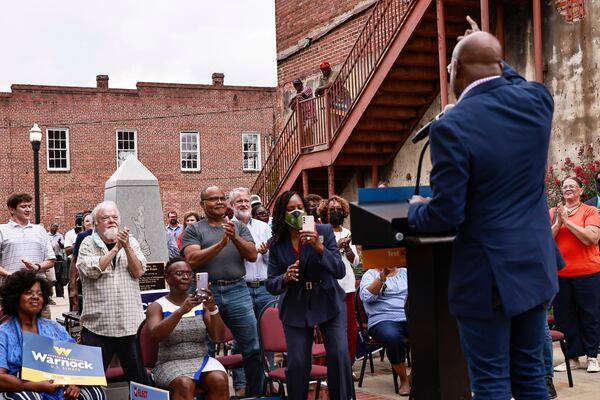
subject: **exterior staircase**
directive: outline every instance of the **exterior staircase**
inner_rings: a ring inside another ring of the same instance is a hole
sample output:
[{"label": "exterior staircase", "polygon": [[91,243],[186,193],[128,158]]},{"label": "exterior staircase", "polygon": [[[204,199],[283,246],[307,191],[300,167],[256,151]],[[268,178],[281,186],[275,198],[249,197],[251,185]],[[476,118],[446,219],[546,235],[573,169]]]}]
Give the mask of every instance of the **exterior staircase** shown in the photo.
[{"label": "exterior staircase", "polygon": [[[330,88],[322,96],[298,102],[265,163],[251,191],[260,195],[264,204],[271,206],[275,198],[283,191],[293,189],[327,196],[344,188],[357,168],[370,168],[374,170],[391,162],[440,92],[440,77],[438,35],[438,14],[434,0],[379,0]],[[437,0],[444,16],[441,25],[445,27],[446,47],[446,59],[450,60],[456,37],[464,32],[466,25],[466,16],[480,16],[480,0]]]}]

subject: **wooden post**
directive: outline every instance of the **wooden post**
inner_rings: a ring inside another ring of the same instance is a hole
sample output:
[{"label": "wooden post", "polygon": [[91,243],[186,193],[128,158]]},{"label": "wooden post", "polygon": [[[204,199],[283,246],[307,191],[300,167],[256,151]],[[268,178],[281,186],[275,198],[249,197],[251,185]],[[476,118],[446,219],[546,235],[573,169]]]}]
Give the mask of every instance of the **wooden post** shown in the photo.
[{"label": "wooden post", "polygon": [[302,170],[302,177],[303,193],[303,197],[305,197],[310,193],[309,190],[309,181],[308,174],[307,170]]},{"label": "wooden post", "polygon": [[373,163],[371,170],[371,178],[372,182],[371,183],[371,187],[377,187],[379,180],[379,166],[374,164]]},{"label": "wooden post", "polygon": [[540,0],[533,0],[533,27],[534,49],[535,75],[535,79],[539,82],[543,82],[543,57],[542,44],[541,7]]},{"label": "wooden post", "polygon": [[502,57],[504,60],[505,56],[504,46],[505,40],[504,17],[504,5],[502,1],[496,1],[496,36],[500,43],[502,47],[502,53],[503,51]]},{"label": "wooden post", "polygon": [[441,109],[443,110],[447,103],[448,99],[448,73],[446,68],[447,64],[446,34],[445,27],[445,17],[443,0],[436,0],[437,26],[438,49],[439,69],[440,89]]},{"label": "wooden post", "polygon": [[489,1],[487,0],[480,0],[481,20],[481,30],[484,31],[488,32],[490,31],[489,22]]},{"label": "wooden post", "polygon": [[327,165],[328,181],[328,197],[332,197],[335,193],[334,169],[334,165],[329,165],[328,167]]}]

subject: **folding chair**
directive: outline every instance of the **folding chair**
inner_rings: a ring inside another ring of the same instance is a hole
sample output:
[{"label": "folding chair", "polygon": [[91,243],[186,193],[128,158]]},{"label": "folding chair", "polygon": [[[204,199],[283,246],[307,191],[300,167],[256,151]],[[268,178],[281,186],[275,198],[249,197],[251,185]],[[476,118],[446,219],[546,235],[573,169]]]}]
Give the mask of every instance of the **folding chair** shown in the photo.
[{"label": "folding chair", "polygon": [[[279,395],[285,396],[285,390],[284,386],[287,382],[286,371],[285,367],[270,369],[266,357],[266,353],[272,352],[277,353],[285,353],[287,350],[283,325],[279,317],[278,307],[277,309],[278,300],[274,300],[267,305],[261,312],[259,316],[259,337],[261,352],[261,358],[265,375],[265,385],[262,392],[266,392],[266,385],[270,384],[271,393],[274,393],[273,381],[278,383]],[[321,382],[327,380],[327,369],[326,367],[313,364],[310,373],[310,381],[316,381],[316,392],[315,399],[318,400],[321,384]]]}]

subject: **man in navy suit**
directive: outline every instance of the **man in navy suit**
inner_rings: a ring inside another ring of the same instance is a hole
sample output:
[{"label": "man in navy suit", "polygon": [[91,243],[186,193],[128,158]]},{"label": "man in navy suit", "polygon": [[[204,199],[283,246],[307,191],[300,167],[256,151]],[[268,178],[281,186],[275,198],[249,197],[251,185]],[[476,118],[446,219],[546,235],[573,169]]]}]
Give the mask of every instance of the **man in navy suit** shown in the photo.
[{"label": "man in navy suit", "polygon": [[449,300],[451,312],[456,316],[463,350],[467,359],[474,399],[547,399],[543,358],[544,330],[547,304],[557,291],[557,266],[561,259],[551,235],[544,185],[545,166],[551,131],[553,100],[547,89],[540,83],[526,81],[501,60],[502,49],[496,38],[488,33],[480,32],[475,22],[468,18],[471,27],[455,47],[450,68],[450,83],[458,102],[431,126],[430,135],[432,169],[430,179],[433,195],[431,199],[418,196],[411,197],[408,220],[412,229],[423,232],[438,232],[456,229],[449,285]]}]

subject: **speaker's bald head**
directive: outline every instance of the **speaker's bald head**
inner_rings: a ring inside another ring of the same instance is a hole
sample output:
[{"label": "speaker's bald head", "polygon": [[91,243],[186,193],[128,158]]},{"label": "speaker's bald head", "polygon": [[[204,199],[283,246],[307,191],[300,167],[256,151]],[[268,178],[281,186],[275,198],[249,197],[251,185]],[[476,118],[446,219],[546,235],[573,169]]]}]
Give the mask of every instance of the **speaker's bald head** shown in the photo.
[{"label": "speaker's bald head", "polygon": [[458,98],[466,86],[475,81],[487,77],[501,75],[502,71],[502,48],[497,38],[487,32],[474,32],[461,40],[456,46],[453,52],[452,63],[451,84],[456,97]]}]

